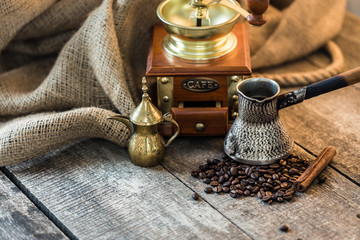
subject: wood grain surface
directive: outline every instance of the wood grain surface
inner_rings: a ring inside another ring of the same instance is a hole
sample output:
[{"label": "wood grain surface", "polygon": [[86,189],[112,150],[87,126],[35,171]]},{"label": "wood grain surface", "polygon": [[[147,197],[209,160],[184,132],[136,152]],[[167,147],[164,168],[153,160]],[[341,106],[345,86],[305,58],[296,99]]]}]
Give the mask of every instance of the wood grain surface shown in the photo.
[{"label": "wood grain surface", "polygon": [[358,183],[360,183],[360,168],[359,164],[360,154],[360,84],[356,84],[348,87],[331,92],[315,98],[307,100],[301,103],[279,111],[280,117],[285,124],[291,136],[302,146],[306,146],[307,149],[314,153],[320,152],[323,147],[331,145],[337,148],[337,157],[333,160],[332,165],[344,174],[350,177]]},{"label": "wood grain surface", "polygon": [[0,171],[0,239],[4,240],[23,239],[68,239],[37,207]]},{"label": "wood grain surface", "polygon": [[[205,164],[207,159],[219,158],[221,156],[223,140],[222,138],[185,138],[177,140],[177,144],[170,147],[163,166],[187,185],[196,191],[210,204],[246,233],[253,239],[357,239],[360,235],[359,220],[355,214],[360,213],[360,188],[355,184],[348,180],[332,169],[328,167],[325,172],[328,178],[326,182],[322,185],[312,184],[304,194],[296,194],[292,201],[284,204],[274,204],[270,206],[261,202],[258,198],[246,197],[242,197],[238,199],[233,199],[227,194],[208,194],[204,193],[205,184],[201,180],[194,178],[189,174],[191,170],[195,170],[199,164]],[[308,158],[313,160],[314,156],[310,155],[297,145],[296,152]],[[284,224],[289,225],[290,231],[285,234],[279,231],[279,225]],[[178,150],[183,148],[183,152]]]},{"label": "wood grain surface", "polygon": [[74,235],[80,239],[177,239],[220,238],[224,236],[231,238],[249,239],[249,237],[230,221],[205,201],[194,201],[191,197],[193,190],[182,183],[162,167],[146,168],[137,167],[131,163],[125,149],[106,141],[96,140],[83,142],[57,152],[45,158],[35,159],[9,168],[17,177]]}]

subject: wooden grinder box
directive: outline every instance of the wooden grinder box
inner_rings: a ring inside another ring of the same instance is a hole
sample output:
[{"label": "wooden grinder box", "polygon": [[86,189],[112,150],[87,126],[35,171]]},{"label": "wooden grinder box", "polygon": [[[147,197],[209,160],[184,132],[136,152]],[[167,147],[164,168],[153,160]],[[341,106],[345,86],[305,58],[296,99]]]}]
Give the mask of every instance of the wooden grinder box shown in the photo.
[{"label": "wooden grinder box", "polygon": [[[179,123],[181,130],[180,135],[197,136],[220,136],[225,135],[228,130],[229,126],[235,118],[237,113],[237,95],[236,86],[238,81],[242,79],[244,75],[250,75],[251,71],[250,52],[249,48],[247,26],[242,23],[237,23],[234,28],[233,32],[237,40],[237,45],[230,53],[222,57],[204,62],[199,62],[187,60],[172,56],[166,53],[162,46],[162,42],[167,33],[161,24],[154,26],[153,33],[153,40],[148,57],[146,73],[146,77],[155,77],[157,82],[156,99],[152,99],[162,113],[171,112],[175,120]],[[171,125],[162,125],[160,131],[165,135],[171,135],[173,130]]]}]

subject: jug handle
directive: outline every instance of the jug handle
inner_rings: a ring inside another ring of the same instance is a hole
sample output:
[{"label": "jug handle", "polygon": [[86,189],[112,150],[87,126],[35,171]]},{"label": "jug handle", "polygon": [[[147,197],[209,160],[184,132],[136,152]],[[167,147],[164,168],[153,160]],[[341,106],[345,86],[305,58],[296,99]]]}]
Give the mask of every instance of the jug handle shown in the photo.
[{"label": "jug handle", "polygon": [[351,70],[345,72],[338,75],[307,86],[288,93],[283,94],[278,97],[278,110],[301,102],[305,100],[343,87],[349,86],[356,83],[360,82],[360,66]]},{"label": "jug handle", "polygon": [[134,127],[130,120],[131,119],[127,116],[123,115],[116,114],[118,115],[115,115],[107,117],[107,119],[111,119],[119,121],[126,125],[126,126],[129,130],[130,131],[130,135],[132,135],[134,132]]},{"label": "jug handle", "polygon": [[165,147],[169,146],[170,143],[173,142],[174,139],[178,136],[180,132],[180,128],[177,122],[173,119],[171,114],[169,112],[165,114],[164,113],[163,120],[165,122],[170,122],[174,124],[177,128],[177,131],[175,133],[168,141],[165,145]]}]

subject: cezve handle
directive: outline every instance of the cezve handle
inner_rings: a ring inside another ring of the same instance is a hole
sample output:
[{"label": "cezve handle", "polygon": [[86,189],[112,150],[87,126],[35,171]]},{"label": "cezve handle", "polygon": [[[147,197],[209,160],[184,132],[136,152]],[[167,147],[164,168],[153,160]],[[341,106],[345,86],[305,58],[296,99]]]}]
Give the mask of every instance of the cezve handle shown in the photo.
[{"label": "cezve handle", "polygon": [[307,99],[341,88],[360,82],[360,67],[358,67],[338,75],[322,81],[312,84],[294,91],[283,94],[278,97],[278,110],[301,102]]}]

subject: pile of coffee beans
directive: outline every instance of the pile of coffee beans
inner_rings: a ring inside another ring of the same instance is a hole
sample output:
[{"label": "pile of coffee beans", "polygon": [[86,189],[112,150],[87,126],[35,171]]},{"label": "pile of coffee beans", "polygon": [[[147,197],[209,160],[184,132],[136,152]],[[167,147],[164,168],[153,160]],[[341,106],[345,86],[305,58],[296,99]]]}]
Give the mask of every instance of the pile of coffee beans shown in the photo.
[{"label": "pile of coffee beans", "polygon": [[219,159],[207,160],[206,164],[200,166],[195,170],[191,172],[192,177],[200,178],[205,184],[211,185],[204,189],[205,193],[229,193],[231,197],[236,198],[243,196],[256,196],[265,203],[270,204],[275,201],[281,203],[285,201],[290,201],[294,196],[295,191],[293,184],[297,179],[306,169],[309,163],[307,160],[295,155],[291,155],[287,158],[281,160],[277,163],[266,165],[248,165],[237,162],[224,155],[220,161]]}]

